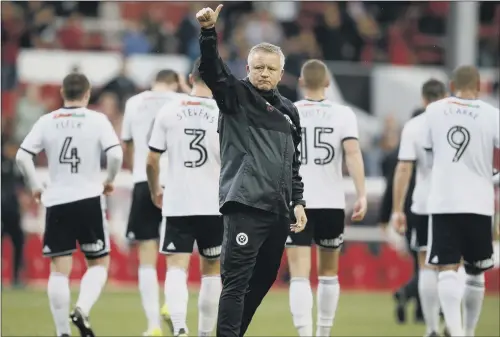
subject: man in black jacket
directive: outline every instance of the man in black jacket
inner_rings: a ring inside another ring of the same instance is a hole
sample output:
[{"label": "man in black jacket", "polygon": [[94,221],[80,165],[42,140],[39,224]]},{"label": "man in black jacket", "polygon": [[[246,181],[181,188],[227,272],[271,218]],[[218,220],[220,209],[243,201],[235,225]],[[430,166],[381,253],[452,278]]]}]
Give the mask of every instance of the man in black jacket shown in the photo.
[{"label": "man in black jacket", "polygon": [[2,149],[1,156],[1,210],[1,232],[2,238],[6,235],[10,236],[13,246],[13,286],[18,287],[22,286],[21,277],[20,279],[23,259],[24,235],[21,224],[21,213],[19,201],[18,190],[25,187],[23,178],[16,165],[14,159],[17,149],[16,145],[2,135],[2,140],[1,145]]},{"label": "man in black jacket", "polygon": [[249,54],[247,68],[248,78],[240,81],[234,77],[218,55],[215,23],[223,5],[219,5],[215,11],[209,8],[201,9],[196,16],[202,28],[200,36],[201,61],[199,69],[202,78],[211,90],[220,110],[219,131],[221,158],[221,167],[219,193],[220,210],[224,219],[224,236],[221,257],[221,273],[223,285],[219,306],[217,336],[231,337],[243,336],[247,329],[256,310],[276,279],[286,239],[290,229],[290,209],[293,208],[296,221],[291,227],[295,233],[303,230],[307,221],[304,210],[303,185],[299,172],[300,164],[298,146],[301,140],[299,115],[293,103],[279,94],[276,87],[283,73],[284,56],[279,47],[266,43],[262,43],[253,47]]}]

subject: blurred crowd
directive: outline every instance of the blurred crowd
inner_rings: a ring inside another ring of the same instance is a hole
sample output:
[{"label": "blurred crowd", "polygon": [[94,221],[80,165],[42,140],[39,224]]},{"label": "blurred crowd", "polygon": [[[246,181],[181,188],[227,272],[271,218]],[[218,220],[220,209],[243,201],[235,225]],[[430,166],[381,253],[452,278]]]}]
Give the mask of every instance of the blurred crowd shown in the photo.
[{"label": "blurred crowd", "polygon": [[[301,65],[308,58],[318,58],[331,61],[344,61],[370,63],[381,62],[396,64],[443,64],[445,58],[446,24],[450,4],[446,2],[391,2],[387,1],[361,2],[225,2],[218,25],[221,55],[236,76],[244,78],[247,53],[251,46],[264,40],[282,46],[287,57],[285,75],[279,88],[282,93],[292,100],[298,99],[296,87]],[[199,56],[198,35],[199,29],[194,15],[203,6],[216,6],[218,3],[198,2],[107,2],[85,1],[3,1],[1,14],[2,44],[2,99],[4,92],[16,92],[16,98],[13,111],[9,119],[2,113],[2,136],[19,143],[39,117],[60,105],[56,95],[45,95],[40,86],[33,84],[18,84],[16,62],[20,48],[79,50],[107,50],[120,51],[125,56],[136,54],[161,53],[184,54],[192,60]],[[107,114],[119,133],[125,100],[140,90],[123,68],[120,73],[105,86],[96,89],[91,102],[93,107]],[[489,67],[498,66],[500,5],[481,1],[478,64]],[[392,115],[386,118],[384,131],[375,141],[367,159],[367,173],[372,176],[382,175],[384,156],[398,146],[400,126]],[[109,26],[97,24],[104,19]],[[112,34],[109,27],[115,27]]]}]

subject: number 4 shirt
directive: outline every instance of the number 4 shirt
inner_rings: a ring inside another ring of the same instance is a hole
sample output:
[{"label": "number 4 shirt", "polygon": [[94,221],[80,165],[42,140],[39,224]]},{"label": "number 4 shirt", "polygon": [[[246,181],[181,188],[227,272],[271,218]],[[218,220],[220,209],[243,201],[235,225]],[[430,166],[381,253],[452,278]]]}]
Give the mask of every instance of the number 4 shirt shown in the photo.
[{"label": "number 4 shirt", "polygon": [[304,195],[308,208],[326,208],[345,209],[345,196],[343,186],[342,164],[343,160],[343,141],[350,139],[358,139],[358,129],[356,116],[351,108],[326,100],[318,101],[302,100],[295,103],[300,115],[302,129],[301,156],[301,167],[300,171],[304,184]]},{"label": "number 4 shirt", "polygon": [[424,147],[432,149],[433,159],[430,193],[428,201],[428,210],[430,214],[470,213],[491,216],[494,212],[494,189],[492,181],[493,161],[494,148],[500,146],[499,137],[499,110],[480,100],[466,100],[453,97],[449,97],[433,103],[426,108],[426,122],[423,129]]},{"label": "number 4 shirt", "polygon": [[150,151],[162,153],[167,151],[167,164],[162,212],[163,216],[219,215],[218,192],[219,188],[220,160],[219,143],[217,131],[219,111],[216,102],[210,98],[183,95],[179,98],[165,105],[161,110],[156,118],[149,143]]},{"label": "number 4 shirt", "polygon": [[45,150],[48,161],[48,167],[50,180],[42,195],[42,202],[47,207],[76,201],[94,197],[101,195],[103,191],[103,180],[101,174],[101,153],[121,144],[109,120],[104,114],[84,108],[62,108],[43,116],[37,121],[21,145],[21,149],[33,155]]}]

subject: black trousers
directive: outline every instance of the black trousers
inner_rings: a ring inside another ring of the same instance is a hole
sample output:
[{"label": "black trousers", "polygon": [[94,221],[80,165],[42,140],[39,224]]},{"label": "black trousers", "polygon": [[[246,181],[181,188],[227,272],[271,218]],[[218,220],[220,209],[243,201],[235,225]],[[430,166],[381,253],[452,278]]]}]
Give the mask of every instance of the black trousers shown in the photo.
[{"label": "black trousers", "polygon": [[7,200],[2,203],[1,221],[2,223],[1,233],[2,239],[6,235],[10,236],[13,246],[13,283],[18,283],[20,280],[20,273],[23,263],[24,234],[21,227],[21,222],[20,207],[16,199],[8,201]]},{"label": "black trousers", "polygon": [[258,307],[276,279],[290,225],[290,219],[272,213],[245,206],[240,206],[223,216],[224,224],[224,233],[221,258],[221,274],[223,286],[219,304],[217,331],[217,337],[238,337],[244,335]]},{"label": "black trousers", "polygon": [[[408,300],[415,299],[416,303],[416,309],[417,311],[421,310],[419,292],[418,293],[419,270],[420,268],[418,258],[418,251],[412,250],[412,234],[413,228],[410,226],[408,226],[405,236],[406,242],[412,258],[413,262],[413,275],[411,279],[404,285],[400,287],[399,292],[403,294]],[[408,218],[412,215],[410,213],[406,213]]]}]

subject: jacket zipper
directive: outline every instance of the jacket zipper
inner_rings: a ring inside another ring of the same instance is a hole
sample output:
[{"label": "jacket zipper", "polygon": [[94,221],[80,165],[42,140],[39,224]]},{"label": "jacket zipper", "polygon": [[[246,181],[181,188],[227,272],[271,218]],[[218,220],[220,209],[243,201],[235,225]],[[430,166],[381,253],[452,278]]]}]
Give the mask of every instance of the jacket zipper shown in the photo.
[{"label": "jacket zipper", "polygon": [[288,154],[288,137],[287,137],[285,142],[285,146],[284,159],[280,176],[279,185],[279,198],[283,197],[283,193],[284,187],[283,189],[284,183],[284,178],[283,180],[284,172],[286,166]]}]

